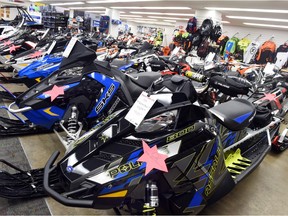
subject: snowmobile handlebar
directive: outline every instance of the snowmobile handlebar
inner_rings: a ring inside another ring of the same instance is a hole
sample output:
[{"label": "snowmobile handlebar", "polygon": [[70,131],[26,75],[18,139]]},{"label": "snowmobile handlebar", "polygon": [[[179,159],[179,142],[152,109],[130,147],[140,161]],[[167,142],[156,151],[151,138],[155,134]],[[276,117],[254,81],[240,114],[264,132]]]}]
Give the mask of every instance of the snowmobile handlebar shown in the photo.
[{"label": "snowmobile handlebar", "polygon": [[32,110],[32,107],[26,107],[18,109],[13,109],[12,106],[13,106],[17,103],[15,102],[11,103],[8,107],[8,111],[12,113],[20,113]]},{"label": "snowmobile handlebar", "polygon": [[49,177],[50,173],[54,171],[56,167],[55,165],[53,168],[53,165],[61,152],[57,151],[53,153],[46,164],[46,165],[44,169],[44,179],[43,183],[44,189],[48,195],[55,199],[57,201],[64,205],[74,207],[85,207],[92,208],[93,206],[93,201],[91,200],[80,200],[68,198],[64,196],[63,196],[54,190],[49,186]]}]

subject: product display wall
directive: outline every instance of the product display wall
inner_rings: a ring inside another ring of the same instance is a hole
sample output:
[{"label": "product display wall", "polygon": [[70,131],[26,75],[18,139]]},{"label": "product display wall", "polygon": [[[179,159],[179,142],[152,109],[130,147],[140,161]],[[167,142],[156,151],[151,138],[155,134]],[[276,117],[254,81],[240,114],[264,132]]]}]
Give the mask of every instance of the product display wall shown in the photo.
[{"label": "product display wall", "polygon": [[[0,135],[0,213],[7,215],[18,214],[76,215],[157,214],[179,215],[188,214],[282,214],[286,212],[287,183],[287,150],[288,144],[286,115],[288,102],[287,91],[288,36],[286,30],[285,19],[288,9],[284,2],[265,1],[249,1],[249,7],[243,7],[243,1],[222,1],[214,2],[192,1],[133,1],[127,0],[111,2],[77,1],[32,3],[3,5],[0,32],[0,96],[1,100]],[[35,7],[41,12],[42,22],[35,21],[26,10]]]}]

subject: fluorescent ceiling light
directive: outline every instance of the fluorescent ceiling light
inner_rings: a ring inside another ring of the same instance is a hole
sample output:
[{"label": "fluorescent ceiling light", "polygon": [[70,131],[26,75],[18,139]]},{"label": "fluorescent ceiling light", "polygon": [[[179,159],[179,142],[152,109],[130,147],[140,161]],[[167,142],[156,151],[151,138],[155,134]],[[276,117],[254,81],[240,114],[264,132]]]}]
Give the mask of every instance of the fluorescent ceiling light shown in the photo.
[{"label": "fluorescent ceiling light", "polygon": [[91,13],[105,13],[105,11],[86,11],[84,12]]},{"label": "fluorescent ceiling light", "polygon": [[252,20],[267,21],[284,22],[288,22],[288,19],[284,19],[268,18],[252,17],[235,16],[234,16],[226,16],[227,18],[236,19],[241,19]]},{"label": "fluorescent ceiling light", "polygon": [[188,18],[184,18],[172,17],[168,17],[154,16],[148,16],[149,18],[164,19],[179,20],[183,20],[184,21],[188,20]]},{"label": "fluorescent ceiling light", "polygon": [[61,3],[52,3],[49,5],[56,6],[61,6],[64,5],[62,6],[67,5],[77,5],[86,4],[83,2],[63,2]]},{"label": "fluorescent ceiling light", "polygon": [[93,4],[102,3],[100,4],[107,3],[111,3],[126,2],[140,2],[155,1],[153,0],[98,0],[94,1],[85,1],[88,3]]},{"label": "fluorescent ceiling light", "polygon": [[278,25],[263,24],[255,23],[243,23],[244,25],[255,26],[267,27],[270,28],[268,27],[275,28],[281,28],[288,29],[288,26]]},{"label": "fluorescent ceiling light", "polygon": [[163,15],[178,16],[186,16],[190,17],[195,16],[195,14],[191,14],[179,13],[170,13],[154,12],[129,12],[132,14],[137,14],[152,15]]},{"label": "fluorescent ceiling light", "polygon": [[[142,18],[141,19],[129,18],[123,18],[124,20],[135,21],[157,21],[157,19]],[[122,20],[122,17],[121,18]]]},{"label": "fluorescent ceiling light", "polygon": [[118,12],[121,14],[125,14],[127,12],[122,11]]},{"label": "fluorescent ceiling light", "polygon": [[143,9],[147,10],[145,9],[150,10],[148,9],[155,10],[162,10],[160,9],[167,10],[188,10],[192,8],[186,7],[111,7],[109,8],[116,9]]},{"label": "fluorescent ceiling light", "polygon": [[270,9],[259,9],[243,8],[228,8],[212,7],[205,7],[205,9],[210,10],[227,11],[231,11],[248,12],[254,12],[271,13],[288,13],[288,10],[284,10]]},{"label": "fluorescent ceiling light", "polygon": [[176,20],[162,20],[166,22],[171,22],[176,23]]},{"label": "fluorescent ceiling light", "polygon": [[133,21],[133,22],[145,24],[150,24],[159,25],[174,26],[174,24],[161,22],[153,22],[145,21],[147,22],[139,21]]},{"label": "fluorescent ceiling light", "polygon": [[227,24],[231,23],[228,21],[221,21],[221,23]]},{"label": "fluorescent ceiling light", "polygon": [[101,9],[105,9],[105,7],[69,7],[69,9],[74,9],[78,10],[76,9],[83,10],[88,10]]},{"label": "fluorescent ceiling light", "polygon": [[119,15],[122,17],[142,17],[144,16],[138,15]]}]

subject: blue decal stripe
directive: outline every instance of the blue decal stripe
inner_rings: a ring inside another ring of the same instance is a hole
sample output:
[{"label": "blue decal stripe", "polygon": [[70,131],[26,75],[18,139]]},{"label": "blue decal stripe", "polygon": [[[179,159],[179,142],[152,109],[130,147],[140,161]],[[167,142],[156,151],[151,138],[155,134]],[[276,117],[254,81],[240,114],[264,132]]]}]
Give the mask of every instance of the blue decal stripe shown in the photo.
[{"label": "blue decal stripe", "polygon": [[252,113],[253,112],[248,112],[250,113],[247,113],[236,118],[233,120],[240,124],[246,120]]},{"label": "blue decal stripe", "polygon": [[203,194],[204,188],[205,187],[202,188],[196,192],[193,198],[190,202],[188,206],[188,207],[192,208],[190,207],[195,207],[200,205],[202,203],[203,199],[202,192]]}]

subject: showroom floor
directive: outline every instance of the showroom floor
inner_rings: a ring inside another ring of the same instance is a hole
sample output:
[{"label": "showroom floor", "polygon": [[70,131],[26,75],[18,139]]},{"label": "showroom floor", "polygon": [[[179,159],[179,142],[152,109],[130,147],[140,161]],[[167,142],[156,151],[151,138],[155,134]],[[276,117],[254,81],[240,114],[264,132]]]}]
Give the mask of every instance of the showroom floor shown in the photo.
[{"label": "showroom floor", "polygon": [[[203,214],[216,215],[224,214],[227,215],[284,215],[288,213],[287,196],[288,186],[287,182],[288,176],[288,150],[280,154],[275,154],[270,152],[259,167],[247,178],[242,181],[236,188],[225,197],[213,205],[208,207],[204,210]],[[23,149],[32,168],[38,168],[43,167],[52,153],[56,150],[61,150],[63,156],[64,148],[53,133],[44,135],[37,135],[21,137],[19,139]],[[46,198],[46,203],[52,215],[89,215],[96,214],[101,215],[114,214],[113,210],[105,211],[101,211],[90,209],[70,208],[62,205],[50,198]],[[12,84],[5,85],[13,91],[20,91],[24,89],[23,86]],[[12,208],[11,206],[6,208]]]}]

